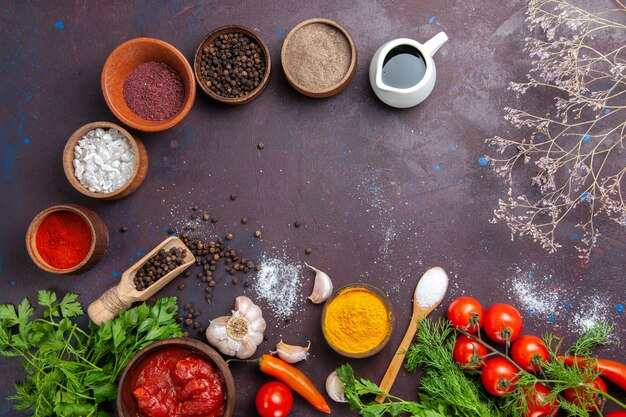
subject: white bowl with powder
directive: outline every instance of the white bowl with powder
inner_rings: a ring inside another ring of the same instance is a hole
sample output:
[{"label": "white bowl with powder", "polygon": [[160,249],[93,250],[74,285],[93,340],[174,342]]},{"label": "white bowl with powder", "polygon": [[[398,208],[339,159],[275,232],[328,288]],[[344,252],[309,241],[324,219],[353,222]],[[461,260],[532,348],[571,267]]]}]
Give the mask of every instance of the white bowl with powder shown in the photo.
[{"label": "white bowl with powder", "polygon": [[63,155],[63,165],[66,176],[73,187],[83,194],[98,199],[118,199],[127,196],[139,187],[146,175],[148,167],[148,159],[146,150],[142,142],[120,126],[109,122],[100,121],[84,125],[72,134],[65,147]]},{"label": "white bowl with powder", "polygon": [[300,23],[290,31],[283,44],[281,52],[281,64],[286,77],[290,84],[299,92],[310,97],[319,98],[329,97],[340,92],[350,83],[356,70],[357,56],[356,48],[349,33],[340,25],[330,19],[315,18]]}]

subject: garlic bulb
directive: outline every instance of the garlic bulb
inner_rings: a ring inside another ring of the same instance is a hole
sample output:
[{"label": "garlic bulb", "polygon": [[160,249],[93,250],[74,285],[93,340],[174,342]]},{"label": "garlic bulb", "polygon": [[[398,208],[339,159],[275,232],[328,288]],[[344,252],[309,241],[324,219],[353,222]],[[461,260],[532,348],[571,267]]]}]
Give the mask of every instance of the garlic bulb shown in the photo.
[{"label": "garlic bulb", "polygon": [[333,286],[332,282],[327,274],[322,271],[315,268],[309,265],[305,261],[305,265],[316,272],[315,281],[313,290],[311,294],[308,298],[314,303],[317,304],[321,303],[325,301],[329,298],[333,291]]},{"label": "garlic bulb", "polygon": [[261,309],[256,305],[247,297],[243,296],[238,296],[235,301],[235,310],[233,310],[231,316],[223,316],[212,320],[206,331],[206,337],[210,344],[216,347],[224,354],[230,356],[235,356],[241,359],[245,359],[251,357],[255,352],[257,347],[263,340],[263,333],[266,328],[266,323],[262,316]]},{"label": "garlic bulb", "polygon": [[309,354],[308,352],[311,344],[310,340],[305,348],[304,346],[289,345],[285,343],[281,340],[276,346],[276,351],[270,352],[278,355],[280,359],[290,364],[298,362],[302,360],[306,360]]},{"label": "garlic bulb", "polygon": [[328,394],[330,398],[337,402],[347,402],[345,398],[344,389],[344,385],[341,381],[337,375],[336,370],[327,377],[325,385]]}]

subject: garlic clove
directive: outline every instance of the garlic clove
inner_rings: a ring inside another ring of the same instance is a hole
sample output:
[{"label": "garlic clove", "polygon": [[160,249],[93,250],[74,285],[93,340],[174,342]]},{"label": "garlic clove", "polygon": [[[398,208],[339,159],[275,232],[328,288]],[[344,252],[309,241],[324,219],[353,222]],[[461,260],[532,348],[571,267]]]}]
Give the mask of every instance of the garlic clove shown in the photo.
[{"label": "garlic clove", "polygon": [[257,345],[253,343],[248,339],[244,339],[241,343],[239,348],[236,354],[237,358],[242,359],[246,359],[250,357],[255,353]]},{"label": "garlic clove", "polygon": [[344,390],[344,385],[341,381],[337,375],[336,370],[327,377],[325,385],[327,393],[331,399],[337,402],[346,402]]},{"label": "garlic clove", "polygon": [[240,312],[242,314],[247,315],[248,311],[254,306],[254,304],[251,299],[245,296],[238,296],[235,300],[235,310]]},{"label": "garlic clove", "polygon": [[256,346],[260,345],[263,341],[263,337],[264,337],[262,332],[250,332],[247,339]]},{"label": "garlic clove", "polygon": [[217,342],[215,345],[222,353],[228,356],[235,356],[240,348],[241,347],[240,343],[231,339],[226,338]]},{"label": "garlic clove", "polygon": [[316,273],[313,291],[309,297],[306,298],[310,299],[313,303],[317,304],[321,303],[325,301],[329,298],[333,291],[333,285],[331,280],[329,276],[324,272],[309,265],[305,261],[305,265],[311,269]]},{"label": "garlic clove", "polygon": [[245,296],[237,296],[235,303],[235,310],[247,317],[247,319],[251,322],[263,316],[260,308],[251,301],[251,299]]},{"label": "garlic clove", "polygon": [[304,360],[306,360],[309,355],[308,351],[309,351],[311,343],[309,340],[307,347],[286,344],[281,340],[276,346],[276,351],[271,353],[276,353],[279,357],[281,359],[286,362],[292,364]]}]

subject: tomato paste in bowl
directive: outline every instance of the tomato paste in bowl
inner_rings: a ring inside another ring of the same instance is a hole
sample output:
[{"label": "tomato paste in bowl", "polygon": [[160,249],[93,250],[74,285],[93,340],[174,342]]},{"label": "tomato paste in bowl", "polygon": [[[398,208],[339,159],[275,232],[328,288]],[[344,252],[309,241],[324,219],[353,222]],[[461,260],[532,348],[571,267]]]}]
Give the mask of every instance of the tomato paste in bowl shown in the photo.
[{"label": "tomato paste in bowl", "polygon": [[[230,389],[234,390],[232,378],[226,367],[227,379],[220,363],[216,364],[212,357],[207,356],[206,353],[192,347],[189,343],[202,345],[202,350],[211,348],[200,342],[183,339],[171,339],[167,344],[150,349],[138,358],[132,360],[122,376],[118,393],[118,411],[120,416],[131,417],[219,417],[232,415],[232,408],[229,403],[234,401],[234,392],[229,396]],[[218,361],[226,365],[217,353],[213,351],[218,357]],[[170,342],[179,340],[178,344]],[[228,407],[229,414],[225,412]]]}]

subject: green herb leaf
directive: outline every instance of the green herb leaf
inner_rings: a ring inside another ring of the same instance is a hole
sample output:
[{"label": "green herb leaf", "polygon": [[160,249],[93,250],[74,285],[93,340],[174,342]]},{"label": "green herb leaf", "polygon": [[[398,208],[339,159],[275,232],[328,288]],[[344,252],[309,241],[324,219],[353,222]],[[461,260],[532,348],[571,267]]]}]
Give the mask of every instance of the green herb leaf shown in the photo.
[{"label": "green herb leaf", "polygon": [[64,297],[60,303],[61,314],[65,317],[69,318],[74,317],[80,316],[84,314],[83,310],[79,302],[77,302],[78,294],[68,293]]}]

